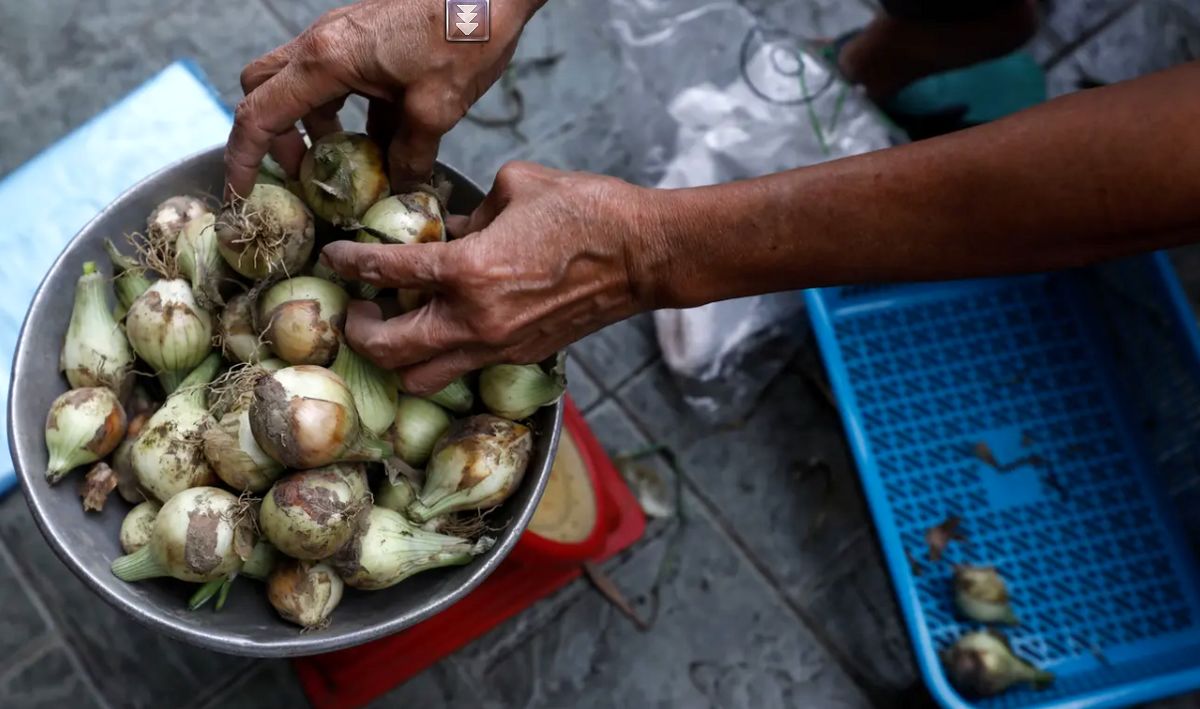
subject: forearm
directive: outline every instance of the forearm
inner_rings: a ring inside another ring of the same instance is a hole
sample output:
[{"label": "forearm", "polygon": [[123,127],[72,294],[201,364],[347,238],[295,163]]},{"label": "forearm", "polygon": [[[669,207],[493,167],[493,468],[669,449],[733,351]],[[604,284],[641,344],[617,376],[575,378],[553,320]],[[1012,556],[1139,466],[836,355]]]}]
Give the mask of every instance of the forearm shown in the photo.
[{"label": "forearm", "polygon": [[1069,96],[986,126],[932,140],[760,178],[718,186],[658,192],[651,199],[655,216],[646,230],[647,242],[636,246],[648,266],[634,277],[650,307],[684,307],[731,297],[810,286],[901,280],[942,279],[1060,268],[1181,243],[1200,232],[1200,63],[1115,86]]}]

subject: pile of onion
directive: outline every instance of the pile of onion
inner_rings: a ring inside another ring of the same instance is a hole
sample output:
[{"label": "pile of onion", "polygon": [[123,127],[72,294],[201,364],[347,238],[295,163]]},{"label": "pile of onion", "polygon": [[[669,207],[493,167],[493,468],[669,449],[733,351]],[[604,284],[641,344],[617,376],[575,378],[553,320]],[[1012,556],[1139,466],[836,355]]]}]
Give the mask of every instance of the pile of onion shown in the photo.
[{"label": "pile of onion", "polygon": [[[215,598],[214,610],[244,601],[228,593],[234,583],[260,587],[282,620],[310,630],[332,623],[346,586],[364,591],[390,588],[416,574],[467,563],[490,550],[499,524],[483,516],[509,498],[525,478],[536,432],[523,420],[563,396],[562,372],[533,365],[500,365],[462,377],[425,399],[403,390],[398,377],[353,348],[342,332],[351,295],[374,298],[373,289],[344,280],[316,261],[314,238],[341,238],[401,245],[446,240],[444,180],[390,197],[381,150],[365,134],[337,133],[319,139],[304,158],[298,176],[288,176],[275,161],[265,161],[253,190],[216,209],[201,198],[178,194],[162,201],[124,244],[117,238],[105,242],[113,277],[97,262],[82,262],[60,358],[64,391],[49,408],[45,429],[48,484],[56,484],[78,469],[81,512],[123,515],[112,572],[123,581],[192,585],[179,593],[180,603],[194,611]],[[413,290],[395,294],[406,310],[419,306],[424,297]]]}]

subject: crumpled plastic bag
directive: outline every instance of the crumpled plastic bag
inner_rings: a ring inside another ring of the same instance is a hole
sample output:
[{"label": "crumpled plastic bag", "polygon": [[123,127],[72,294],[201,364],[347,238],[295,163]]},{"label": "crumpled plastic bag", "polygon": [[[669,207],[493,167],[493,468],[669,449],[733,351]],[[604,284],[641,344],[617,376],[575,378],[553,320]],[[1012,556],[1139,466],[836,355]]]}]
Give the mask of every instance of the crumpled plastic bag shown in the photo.
[{"label": "crumpled plastic bag", "polygon": [[[763,27],[763,19],[736,2],[697,5],[669,0],[616,0],[613,4],[613,21],[634,96],[630,133],[644,159],[634,170],[662,188],[699,186],[749,178],[887,147],[895,139],[887,124],[858,90],[847,85],[810,51],[813,44],[792,33]],[[794,292],[730,300],[687,310],[660,310],[654,315],[660,347],[686,401],[702,419],[715,424],[741,419],[757,400],[762,391],[792,357],[807,331],[801,294]],[[805,24],[802,13],[784,25],[795,27]],[[804,224],[795,225],[798,238],[804,234]]]}]

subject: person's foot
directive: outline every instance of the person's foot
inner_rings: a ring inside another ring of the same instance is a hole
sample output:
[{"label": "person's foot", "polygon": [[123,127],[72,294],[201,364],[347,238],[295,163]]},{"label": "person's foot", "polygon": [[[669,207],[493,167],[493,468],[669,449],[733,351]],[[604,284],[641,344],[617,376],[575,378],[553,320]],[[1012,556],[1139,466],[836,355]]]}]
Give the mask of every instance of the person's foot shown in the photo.
[{"label": "person's foot", "polygon": [[921,22],[882,15],[846,42],[838,53],[837,62],[842,73],[849,81],[862,85],[873,100],[882,102],[910,84],[926,76],[967,66],[1012,52],[1028,41],[1036,31],[1038,20],[1036,0],[1015,0],[1010,6],[987,18],[960,22]]}]

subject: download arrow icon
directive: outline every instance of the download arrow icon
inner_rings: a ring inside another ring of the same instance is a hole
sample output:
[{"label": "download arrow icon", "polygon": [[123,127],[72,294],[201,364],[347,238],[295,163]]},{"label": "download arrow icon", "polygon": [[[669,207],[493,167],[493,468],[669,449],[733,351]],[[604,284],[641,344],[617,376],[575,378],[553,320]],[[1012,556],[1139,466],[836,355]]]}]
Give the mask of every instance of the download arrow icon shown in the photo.
[{"label": "download arrow icon", "polygon": [[[460,3],[453,0],[446,0],[446,18],[447,40],[454,41],[487,41],[490,33],[488,11],[489,4],[488,0],[475,0],[474,2]],[[451,37],[451,27],[456,28],[457,34]]]}]

